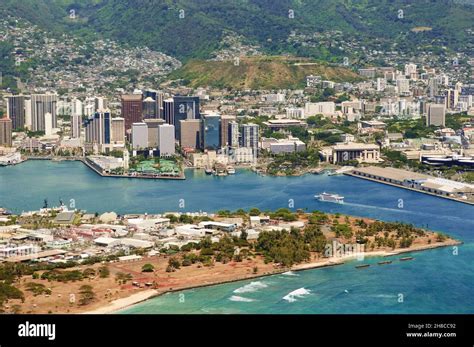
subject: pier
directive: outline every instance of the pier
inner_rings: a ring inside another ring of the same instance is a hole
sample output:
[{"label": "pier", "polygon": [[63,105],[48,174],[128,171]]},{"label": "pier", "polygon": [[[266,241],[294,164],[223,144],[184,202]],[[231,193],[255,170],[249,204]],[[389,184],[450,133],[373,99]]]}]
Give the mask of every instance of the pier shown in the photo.
[{"label": "pier", "polygon": [[474,185],[445,179],[405,170],[388,167],[385,168],[381,167],[370,166],[368,167],[356,168],[343,174],[368,180],[410,190],[435,196],[467,204],[474,205]]}]

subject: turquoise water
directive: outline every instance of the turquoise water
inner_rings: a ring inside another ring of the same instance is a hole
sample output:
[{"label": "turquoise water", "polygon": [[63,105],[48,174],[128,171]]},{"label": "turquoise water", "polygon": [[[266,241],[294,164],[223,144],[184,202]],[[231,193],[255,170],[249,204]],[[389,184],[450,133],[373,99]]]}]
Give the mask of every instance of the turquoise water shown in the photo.
[{"label": "turquoise water", "polygon": [[[474,207],[456,202],[346,176],[262,177],[247,171],[239,171],[235,176],[215,177],[192,171],[186,172],[186,181],[162,181],[104,178],[100,177],[78,162],[48,162],[30,161],[14,167],[0,168],[0,205],[16,212],[40,208],[45,197],[53,206],[60,198],[67,203],[73,198],[77,207],[92,212],[115,211],[119,213],[133,212],[204,211],[257,207],[264,209],[287,207],[293,202],[295,208],[336,212],[387,220],[401,221],[445,232],[466,242],[458,250],[457,256],[451,247],[413,254],[416,260],[405,262],[394,261],[391,265],[377,266],[356,270],[354,262],[335,267],[299,272],[295,275],[277,275],[254,280],[168,294],[127,309],[125,313],[397,313],[474,313],[474,298],[472,294],[474,284]],[[319,202],[312,196],[324,191],[345,195],[346,204],[340,205]],[[302,295],[290,297],[286,296],[295,290]],[[380,259],[374,258],[367,261],[374,262]],[[179,207],[184,201],[184,208]]]}]

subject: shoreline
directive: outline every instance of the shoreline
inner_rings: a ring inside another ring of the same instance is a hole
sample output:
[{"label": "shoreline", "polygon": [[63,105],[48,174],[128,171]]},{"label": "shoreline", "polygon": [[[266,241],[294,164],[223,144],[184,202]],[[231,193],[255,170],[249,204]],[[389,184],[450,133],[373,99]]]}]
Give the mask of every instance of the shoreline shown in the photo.
[{"label": "shoreline", "polygon": [[423,194],[426,194],[435,197],[452,201],[469,205],[474,206],[474,202],[472,201],[460,199],[452,197],[429,192],[424,190],[420,190],[415,188],[408,187],[394,183],[389,182],[380,180],[373,178],[363,176],[349,172],[345,172],[344,175],[364,180],[370,181],[376,183],[387,185],[398,188],[404,189]]},{"label": "shoreline", "polygon": [[[337,257],[332,257],[319,261],[315,261],[308,263],[297,264],[289,268],[280,269],[262,274],[258,274],[241,277],[225,281],[220,281],[212,283],[205,283],[197,285],[193,285],[161,290],[157,289],[150,289],[133,294],[127,297],[118,299],[108,303],[103,306],[90,311],[82,312],[78,314],[117,314],[117,312],[136,305],[159,296],[170,293],[231,283],[260,278],[276,275],[291,271],[297,272],[322,268],[346,264],[351,261],[356,259],[361,256],[352,254],[347,256]],[[408,248],[398,249],[390,251],[385,250],[364,252],[362,255],[362,261],[366,258],[383,257],[383,258],[402,254],[406,253],[419,252],[452,246],[462,245],[464,242],[454,239],[450,239],[436,244],[421,245]]]}]

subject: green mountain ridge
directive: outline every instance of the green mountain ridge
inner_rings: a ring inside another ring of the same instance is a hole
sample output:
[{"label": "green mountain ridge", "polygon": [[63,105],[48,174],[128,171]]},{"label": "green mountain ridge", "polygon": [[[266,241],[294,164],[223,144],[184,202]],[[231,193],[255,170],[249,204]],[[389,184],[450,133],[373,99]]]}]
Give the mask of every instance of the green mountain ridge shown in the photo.
[{"label": "green mountain ridge", "polygon": [[309,75],[320,75],[325,79],[329,79],[338,82],[351,82],[361,80],[357,74],[343,67],[334,67],[315,61],[278,56],[279,57],[260,57],[242,58],[237,66],[231,61],[213,61],[191,60],[181,68],[171,73],[168,77],[172,79],[184,79],[191,88],[202,87],[229,88],[234,90],[251,89],[292,89],[303,88],[306,82],[305,77]]},{"label": "green mountain ridge", "polygon": [[[373,38],[381,38],[391,42],[398,40],[406,46],[423,42],[429,44],[433,39],[442,40],[442,44],[454,49],[466,47],[466,40],[472,41],[465,30],[471,28],[474,15],[473,1],[444,0],[237,0],[28,0],[3,0],[0,4],[0,12],[23,18],[43,28],[58,32],[67,32],[85,36],[97,34],[136,46],[145,45],[183,60],[208,58],[213,50],[217,49],[225,31],[231,31],[243,36],[250,43],[260,45],[265,54],[289,54],[326,59],[343,54],[335,49],[328,52],[316,47],[303,47],[287,42],[291,32],[312,33],[319,31],[341,30],[344,34],[355,36],[368,41]],[[415,27],[431,27],[431,31],[416,33],[410,31]],[[71,9],[76,18],[70,18]]]}]

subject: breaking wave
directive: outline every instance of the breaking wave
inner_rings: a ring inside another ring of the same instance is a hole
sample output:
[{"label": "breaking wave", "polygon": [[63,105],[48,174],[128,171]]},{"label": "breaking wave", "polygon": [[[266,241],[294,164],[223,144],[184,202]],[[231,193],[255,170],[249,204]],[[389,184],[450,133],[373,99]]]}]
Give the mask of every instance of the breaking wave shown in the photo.
[{"label": "breaking wave", "polygon": [[283,297],[283,299],[289,302],[293,302],[297,301],[298,298],[301,298],[307,295],[311,294],[311,291],[304,288],[300,288],[298,289],[293,291]]},{"label": "breaking wave", "polygon": [[248,293],[255,292],[261,289],[267,288],[269,286],[268,285],[262,282],[258,281],[254,282],[252,282],[234,290],[233,292],[236,293]]},{"label": "breaking wave", "polygon": [[234,296],[236,295],[229,297],[229,300],[237,302],[253,302],[256,300],[252,299],[239,296]]}]

